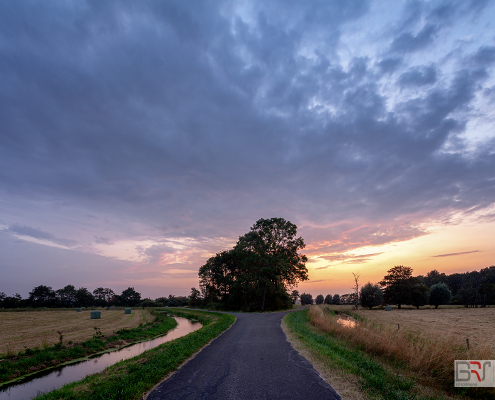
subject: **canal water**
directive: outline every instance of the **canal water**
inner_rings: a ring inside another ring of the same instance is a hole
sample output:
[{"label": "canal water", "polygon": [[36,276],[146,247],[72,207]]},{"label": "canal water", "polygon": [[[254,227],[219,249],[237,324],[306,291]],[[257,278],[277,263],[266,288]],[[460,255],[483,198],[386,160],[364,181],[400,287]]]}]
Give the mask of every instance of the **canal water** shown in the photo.
[{"label": "canal water", "polygon": [[147,341],[143,342],[112,352],[103,354],[89,360],[83,361],[40,373],[40,375],[34,375],[27,381],[4,388],[0,389],[0,400],[28,400],[34,398],[38,393],[51,391],[69,383],[83,379],[85,376],[99,372],[112,365],[122,360],[131,358],[164,343],[186,335],[199,329],[203,326],[198,322],[193,322],[187,319],[179,317],[174,317],[178,323],[177,327],[170,331],[166,335]]}]

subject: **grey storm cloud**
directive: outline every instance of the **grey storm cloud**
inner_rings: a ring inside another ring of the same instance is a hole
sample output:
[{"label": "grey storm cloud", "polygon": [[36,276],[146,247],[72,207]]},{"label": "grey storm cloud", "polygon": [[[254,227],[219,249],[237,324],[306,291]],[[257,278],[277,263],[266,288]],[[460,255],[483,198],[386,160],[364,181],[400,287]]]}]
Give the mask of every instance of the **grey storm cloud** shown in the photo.
[{"label": "grey storm cloud", "polygon": [[[326,227],[346,221],[377,223],[379,228],[360,228],[352,235],[367,244],[384,243],[423,234],[422,228],[379,225],[384,221],[401,221],[406,214],[422,218],[493,204],[495,193],[493,141],[487,140],[473,148],[463,138],[477,94],[489,95],[495,57],[494,47],[486,43],[466,45],[447,67],[437,58],[414,64],[411,57],[434,47],[451,26],[478,17],[489,2],[407,2],[393,27],[378,34],[378,53],[360,53],[361,43],[345,57],[341,51],[349,24],[365,24],[374,3],[329,1],[295,2],[276,1],[247,3],[184,1],[151,2],[85,1],[47,2],[0,2],[0,194],[13,210],[18,202],[39,201],[37,206],[69,221],[79,219],[85,230],[87,215],[103,215],[121,221],[128,236],[140,238],[179,236],[200,238],[214,235],[229,238],[244,234],[257,219],[283,216],[303,227],[308,242],[346,231]],[[91,233],[92,242],[111,245],[116,239],[105,231],[109,223],[94,217],[105,233]],[[61,242],[16,220],[8,224],[30,236]],[[142,250],[142,256],[152,261],[172,250],[165,245]],[[319,248],[323,251],[349,251],[352,239]],[[403,87],[416,88],[401,96],[395,96]]]},{"label": "grey storm cloud", "polygon": [[436,82],[437,78],[436,68],[433,65],[428,67],[420,67],[412,68],[405,72],[400,75],[398,81],[401,86],[421,86],[428,85],[432,84]]}]

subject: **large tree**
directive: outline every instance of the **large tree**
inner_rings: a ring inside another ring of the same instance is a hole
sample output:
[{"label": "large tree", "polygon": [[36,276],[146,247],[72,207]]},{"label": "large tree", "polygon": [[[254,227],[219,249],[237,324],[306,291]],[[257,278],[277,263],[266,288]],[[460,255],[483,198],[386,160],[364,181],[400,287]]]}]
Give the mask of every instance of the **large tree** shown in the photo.
[{"label": "large tree", "polygon": [[414,286],[421,281],[417,278],[413,278],[412,274],[413,270],[409,267],[398,265],[387,271],[388,273],[380,283],[381,286],[384,287],[384,297],[385,301],[391,304],[397,304],[399,310],[402,304],[411,304],[411,293]]},{"label": "large tree", "polygon": [[302,237],[296,237],[297,226],[281,218],[259,219],[248,233],[240,237],[235,247],[231,250],[221,252],[207,261],[199,270],[200,286],[206,302],[219,301],[227,308],[258,310],[285,308],[291,300],[287,292],[300,282],[308,279],[306,266],[307,258],[298,252],[305,247]]}]

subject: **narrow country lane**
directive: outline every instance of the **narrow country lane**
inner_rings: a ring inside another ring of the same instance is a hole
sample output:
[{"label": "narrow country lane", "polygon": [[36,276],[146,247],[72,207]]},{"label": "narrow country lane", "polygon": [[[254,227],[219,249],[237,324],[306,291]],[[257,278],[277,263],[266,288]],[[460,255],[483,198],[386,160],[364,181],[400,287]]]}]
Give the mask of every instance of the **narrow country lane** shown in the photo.
[{"label": "narrow country lane", "polygon": [[238,400],[257,399],[299,399],[303,400],[316,399],[321,400],[340,399],[339,395],[322,379],[310,363],[291,347],[281,327],[281,320],[286,313],[254,314],[233,313],[237,318],[236,323],[168,379],[162,383],[149,394],[147,400],[198,399]]}]

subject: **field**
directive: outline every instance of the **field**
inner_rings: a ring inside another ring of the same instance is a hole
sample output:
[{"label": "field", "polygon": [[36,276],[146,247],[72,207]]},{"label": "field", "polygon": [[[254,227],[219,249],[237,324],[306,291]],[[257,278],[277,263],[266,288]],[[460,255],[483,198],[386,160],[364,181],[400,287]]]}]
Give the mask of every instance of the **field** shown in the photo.
[{"label": "field", "polygon": [[357,313],[370,321],[396,328],[399,323],[400,328],[421,336],[435,336],[447,339],[452,343],[462,346],[466,346],[466,339],[469,339],[470,346],[489,345],[495,354],[495,347],[495,308],[463,308],[416,309],[394,309],[389,312],[378,310],[360,309]]},{"label": "field", "polygon": [[101,310],[101,319],[90,319],[90,310],[85,310],[78,312],[74,310],[52,310],[17,312],[0,312],[0,354],[16,353],[27,348],[44,347],[56,344],[59,340],[59,330],[63,335],[63,341],[81,342],[91,338],[95,332],[95,327],[99,328],[103,335],[108,335],[121,329],[133,328],[153,320],[153,316],[146,310],[132,310],[132,314],[124,314],[124,310]]}]

